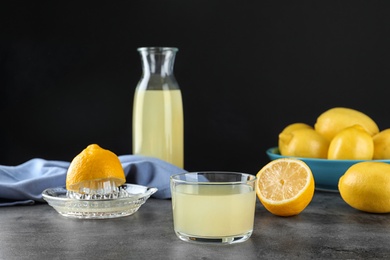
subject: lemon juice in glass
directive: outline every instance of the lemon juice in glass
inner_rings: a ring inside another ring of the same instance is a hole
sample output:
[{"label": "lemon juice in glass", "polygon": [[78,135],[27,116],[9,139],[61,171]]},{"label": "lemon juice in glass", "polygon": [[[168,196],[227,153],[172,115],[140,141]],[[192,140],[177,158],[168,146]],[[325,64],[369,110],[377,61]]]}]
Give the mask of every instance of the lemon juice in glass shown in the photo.
[{"label": "lemon juice in glass", "polygon": [[255,185],[256,177],[250,174],[230,172],[197,172],[172,175],[171,180],[172,204],[174,228],[176,235],[182,240],[190,242],[221,244],[229,244],[243,242],[247,240],[251,235],[253,231],[256,198],[255,189]]}]

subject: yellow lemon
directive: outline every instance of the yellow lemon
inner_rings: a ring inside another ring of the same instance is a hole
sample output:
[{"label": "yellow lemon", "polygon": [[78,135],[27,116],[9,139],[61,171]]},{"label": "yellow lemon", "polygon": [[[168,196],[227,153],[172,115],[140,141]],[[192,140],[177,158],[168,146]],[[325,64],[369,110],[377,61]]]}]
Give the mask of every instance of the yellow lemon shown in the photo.
[{"label": "yellow lemon", "polygon": [[309,204],[313,198],[315,185],[314,178],[310,169],[303,161],[297,159],[287,158],[281,158],[270,162],[266,165],[257,173],[256,190],[257,195],[260,201],[267,210],[273,214],[279,216],[292,216],[301,213]]},{"label": "yellow lemon", "polygon": [[337,159],[360,160],[370,160],[373,158],[374,150],[374,144],[372,136],[365,131],[360,125],[353,125],[355,126],[348,127],[339,132],[332,140],[330,143],[328,153],[328,159]]},{"label": "yellow lemon", "polygon": [[[313,127],[305,123],[301,123],[300,122],[296,123],[293,123],[289,125],[288,125],[279,133],[282,134],[288,134],[298,129],[305,128],[309,128],[313,129]],[[278,146],[280,147],[282,146],[281,142],[279,139]]]},{"label": "yellow lemon", "polygon": [[341,107],[336,107],[328,110],[323,113],[318,117],[316,122],[314,126],[314,129],[327,138],[329,141],[332,140],[335,135],[343,129],[356,124],[360,125],[372,136],[378,133],[379,129],[375,121],[367,115],[361,112],[354,109]]},{"label": "yellow lemon", "polygon": [[373,159],[390,159],[390,128],[388,129],[383,130],[374,136],[373,135],[374,147],[374,152]]},{"label": "yellow lemon", "polygon": [[71,191],[80,192],[99,189],[102,184],[107,181],[112,182],[115,186],[119,186],[125,183],[125,175],[120,161],[116,154],[108,150],[102,148],[96,144],[91,144],[75,157],[70,164],[67,172],[66,181],[66,189]]},{"label": "yellow lemon", "polygon": [[286,156],[304,157],[311,158],[327,158],[328,147],[329,145],[329,141],[313,129],[311,128],[300,128],[291,132],[285,133],[283,132],[279,134],[279,148],[281,155]]},{"label": "yellow lemon", "polygon": [[366,212],[377,213],[390,213],[390,165],[382,162],[360,162],[350,167],[339,180],[338,186],[342,199],[353,208]]}]

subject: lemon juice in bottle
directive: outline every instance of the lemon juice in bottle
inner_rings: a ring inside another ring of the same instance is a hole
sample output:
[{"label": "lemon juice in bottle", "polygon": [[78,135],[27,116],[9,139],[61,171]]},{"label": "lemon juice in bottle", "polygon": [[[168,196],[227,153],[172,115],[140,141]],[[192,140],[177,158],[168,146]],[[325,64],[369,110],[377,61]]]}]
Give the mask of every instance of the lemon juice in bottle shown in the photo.
[{"label": "lemon juice in bottle", "polygon": [[182,95],[173,73],[173,68],[175,56],[178,48],[158,47],[138,48],[142,59],[143,75],[137,86],[134,96],[133,113],[133,154],[156,157],[182,168],[184,167],[184,131]]}]

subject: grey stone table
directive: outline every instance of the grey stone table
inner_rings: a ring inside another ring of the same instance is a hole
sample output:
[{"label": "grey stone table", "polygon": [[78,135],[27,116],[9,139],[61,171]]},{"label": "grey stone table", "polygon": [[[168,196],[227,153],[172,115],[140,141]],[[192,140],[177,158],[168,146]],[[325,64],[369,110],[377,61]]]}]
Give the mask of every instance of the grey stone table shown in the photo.
[{"label": "grey stone table", "polygon": [[272,259],[276,258],[295,259],[322,258],[353,259],[362,258],[367,259],[390,258],[390,214],[371,214],[358,211],[350,207],[343,201],[338,193],[333,193],[316,191],[312,202],[300,215],[288,218],[275,216],[267,212],[261,204],[257,201],[254,233],[250,239],[244,243],[224,246],[210,245],[200,245],[184,242],[178,239],[173,231],[171,200],[150,199],[133,216],[104,220],[81,220],[62,217],[52,208],[46,204],[6,207],[0,208],[0,259],[204,259]]}]

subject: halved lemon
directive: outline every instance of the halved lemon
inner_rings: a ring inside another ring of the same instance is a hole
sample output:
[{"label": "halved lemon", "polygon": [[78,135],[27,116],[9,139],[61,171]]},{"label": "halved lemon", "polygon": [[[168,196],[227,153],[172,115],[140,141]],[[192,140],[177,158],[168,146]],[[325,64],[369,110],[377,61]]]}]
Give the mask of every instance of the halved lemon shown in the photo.
[{"label": "halved lemon", "polygon": [[69,191],[73,191],[83,193],[93,193],[99,190],[108,190],[108,191],[125,183],[125,174],[120,161],[116,154],[106,149],[101,148],[98,144],[91,144],[73,159],[67,171],[66,184],[66,189]]},{"label": "halved lemon", "polygon": [[274,160],[265,165],[257,174],[256,192],[260,201],[267,210],[273,214],[279,216],[292,216],[301,213],[310,203],[314,195],[315,184],[311,169],[302,160],[291,158],[282,158],[280,159]]}]

